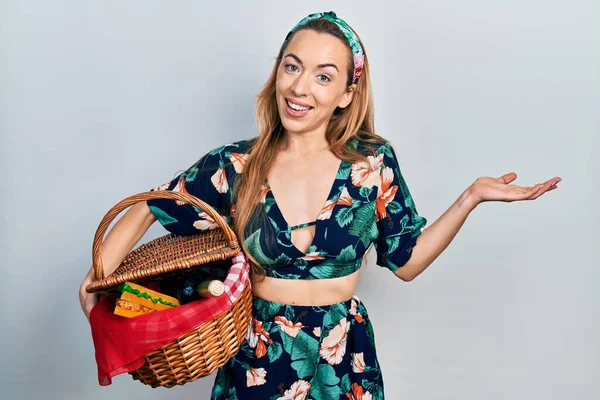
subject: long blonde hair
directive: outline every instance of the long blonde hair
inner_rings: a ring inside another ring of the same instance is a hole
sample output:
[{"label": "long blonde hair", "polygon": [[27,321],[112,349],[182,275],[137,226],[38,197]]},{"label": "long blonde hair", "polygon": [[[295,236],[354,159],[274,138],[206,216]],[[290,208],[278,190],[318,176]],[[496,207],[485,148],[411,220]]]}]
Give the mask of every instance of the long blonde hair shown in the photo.
[{"label": "long blonde hair", "polygon": [[[256,101],[256,122],[259,134],[252,147],[242,174],[238,175],[234,188],[236,194],[236,215],[234,219],[234,230],[240,240],[243,251],[252,262],[252,274],[264,275],[264,269],[251,254],[244,244],[247,227],[260,213],[255,212],[262,205],[260,201],[264,181],[284,140],[284,130],[278,110],[276,96],[276,82],[277,72],[285,49],[282,45],[270,75],[258,94]],[[351,162],[365,161],[365,156],[356,149],[347,145],[352,138],[367,143],[381,143],[387,141],[374,132],[374,111],[368,58],[365,51],[363,72],[354,89],[353,99],[347,107],[335,110],[326,129],[326,139],[329,143],[331,151],[339,158]],[[287,42],[288,44],[297,31],[309,29],[321,33],[326,33],[338,38],[348,47],[348,70],[347,87],[352,83],[354,61],[351,49],[346,38],[336,24],[322,19],[315,19],[307,23],[294,32]],[[359,39],[364,51],[364,46]]]}]

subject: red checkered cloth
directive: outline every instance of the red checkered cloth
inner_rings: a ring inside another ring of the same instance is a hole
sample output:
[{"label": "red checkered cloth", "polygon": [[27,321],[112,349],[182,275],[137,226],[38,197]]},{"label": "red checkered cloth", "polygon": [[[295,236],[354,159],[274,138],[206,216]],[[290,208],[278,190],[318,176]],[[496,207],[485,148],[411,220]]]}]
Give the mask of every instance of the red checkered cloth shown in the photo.
[{"label": "red checkered cloth", "polygon": [[143,366],[146,354],[162,347],[173,340],[197,328],[231,308],[249,282],[249,262],[242,252],[232,259],[233,263],[224,282],[225,293],[221,296],[202,299],[170,309],[158,311],[130,318],[114,315],[115,302],[119,294],[103,296],[90,312],[90,323],[98,371],[99,385],[104,386],[110,385],[114,376],[135,370]]}]

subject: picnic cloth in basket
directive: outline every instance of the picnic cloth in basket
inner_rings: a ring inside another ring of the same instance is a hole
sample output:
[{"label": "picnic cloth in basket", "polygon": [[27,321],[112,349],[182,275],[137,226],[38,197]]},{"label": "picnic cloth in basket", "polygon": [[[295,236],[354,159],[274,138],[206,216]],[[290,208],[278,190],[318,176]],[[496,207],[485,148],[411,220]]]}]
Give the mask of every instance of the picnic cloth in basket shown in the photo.
[{"label": "picnic cloth in basket", "polygon": [[241,252],[232,259],[232,265],[224,282],[225,293],[219,297],[205,298],[167,310],[157,311],[132,318],[122,317],[114,314],[115,302],[119,294],[103,296],[92,309],[90,315],[90,322],[100,385],[105,386],[110,385],[114,376],[136,370],[144,365],[146,354],[160,348],[181,336],[195,329],[231,308],[249,282],[249,264],[247,258]]}]

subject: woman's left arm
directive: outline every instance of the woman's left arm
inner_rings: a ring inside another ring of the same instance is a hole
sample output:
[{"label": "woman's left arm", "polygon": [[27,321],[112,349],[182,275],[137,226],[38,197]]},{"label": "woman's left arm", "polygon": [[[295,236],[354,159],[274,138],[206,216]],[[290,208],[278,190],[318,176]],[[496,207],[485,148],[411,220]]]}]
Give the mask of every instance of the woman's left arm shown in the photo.
[{"label": "woman's left arm", "polygon": [[413,248],[411,257],[405,265],[393,272],[404,281],[411,281],[423,272],[448,246],[464,223],[470,212],[483,202],[492,201],[500,201],[507,202],[536,199],[546,192],[551,191],[557,188],[557,183],[561,181],[561,177],[555,177],[543,183],[530,187],[524,187],[510,184],[518,176],[514,173],[508,173],[499,178],[485,177],[480,177],[460,195],[456,201],[433,223],[418,236],[417,243]]}]

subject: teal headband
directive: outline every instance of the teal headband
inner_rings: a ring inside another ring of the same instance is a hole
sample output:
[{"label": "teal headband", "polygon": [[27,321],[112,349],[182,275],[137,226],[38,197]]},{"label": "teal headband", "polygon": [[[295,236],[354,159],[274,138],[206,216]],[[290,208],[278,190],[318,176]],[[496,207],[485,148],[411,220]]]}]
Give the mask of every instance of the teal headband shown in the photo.
[{"label": "teal headband", "polygon": [[314,13],[309,15],[300,21],[287,35],[281,48],[285,48],[288,40],[293,33],[309,21],[317,19],[323,19],[335,23],[346,37],[352,50],[354,63],[354,72],[352,82],[356,84],[362,73],[364,64],[364,53],[362,47],[358,38],[354,32],[345,21],[337,17],[335,12],[329,11],[330,12],[318,13]]}]

